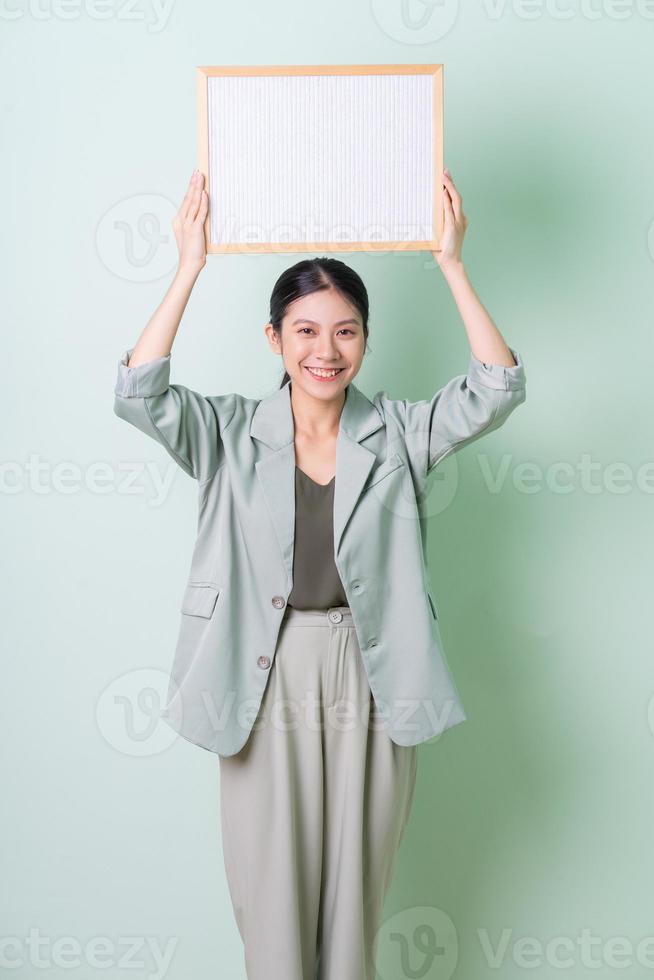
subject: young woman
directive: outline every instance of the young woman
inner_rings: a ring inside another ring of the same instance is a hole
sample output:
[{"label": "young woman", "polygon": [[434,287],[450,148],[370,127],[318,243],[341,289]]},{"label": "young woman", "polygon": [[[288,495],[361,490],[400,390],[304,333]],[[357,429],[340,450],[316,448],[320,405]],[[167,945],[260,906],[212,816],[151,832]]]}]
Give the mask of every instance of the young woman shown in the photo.
[{"label": "young woman", "polygon": [[467,223],[458,192],[447,169],[443,175],[444,231],[441,251],[434,253],[460,311],[471,348],[469,369],[424,402],[392,401],[381,391],[370,401],[353,383],[364,358],[368,335],[368,297],[361,278],[343,262],[330,258],[306,259],[286,270],[274,286],[265,333],[272,352],[282,358],[286,373],[277,392],[258,401],[234,393],[209,397],[169,382],[170,351],[192,288],[206,261],[204,226],[208,205],[202,174],[195,172],[173,225],[180,259],[175,279],[138,341],[119,361],[115,412],[151,436],[199,483],[198,533],[164,718],[185,737],[219,755],[224,859],[235,916],[244,944],[247,976],[255,980],[372,980],[384,899],[413,800],[419,743],[466,719],[442,651],[437,613],[424,553],[426,526],[418,505],[429,472],[447,455],[500,425],[525,397],[525,370],[517,352],[508,347],[469,283],[460,254]]}]

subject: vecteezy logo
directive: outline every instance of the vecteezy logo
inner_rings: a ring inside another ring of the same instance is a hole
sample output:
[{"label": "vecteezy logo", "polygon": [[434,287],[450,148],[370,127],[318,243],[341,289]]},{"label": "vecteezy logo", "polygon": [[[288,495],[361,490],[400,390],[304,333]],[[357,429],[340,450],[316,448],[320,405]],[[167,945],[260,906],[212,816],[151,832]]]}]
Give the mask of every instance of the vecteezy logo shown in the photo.
[{"label": "vecteezy logo", "polygon": [[392,0],[371,0],[371,13],[381,29],[392,39],[407,44],[426,44],[441,39],[452,29],[458,16],[459,0]]},{"label": "vecteezy logo", "polygon": [[153,756],[165,750],[178,738],[177,733],[161,719],[167,687],[167,674],[158,668],[141,668],[128,671],[112,680],[101,693],[96,706],[96,724],[105,741],[121,754],[137,757]]},{"label": "vecteezy logo", "polygon": [[135,282],[150,282],[161,278],[171,272],[177,261],[177,249],[172,228],[172,222],[177,210],[174,204],[162,195],[142,194],[125,199],[112,206],[99,222],[96,233],[96,249],[101,260],[108,269],[120,278]]},{"label": "vecteezy logo", "polygon": [[375,941],[377,969],[383,980],[450,980],[456,968],[458,959],[458,936],[452,919],[443,909],[430,906],[408,907],[386,920],[378,931]]}]

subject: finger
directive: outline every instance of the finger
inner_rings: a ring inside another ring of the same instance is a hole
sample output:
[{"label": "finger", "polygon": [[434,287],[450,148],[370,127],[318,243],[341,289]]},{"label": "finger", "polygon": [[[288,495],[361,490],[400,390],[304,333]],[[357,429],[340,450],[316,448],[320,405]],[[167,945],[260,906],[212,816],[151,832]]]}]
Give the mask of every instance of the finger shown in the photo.
[{"label": "finger", "polygon": [[208,195],[206,191],[202,189],[201,195],[201,199],[199,209],[198,208],[197,221],[202,224],[203,224],[206,218],[208,210]]},{"label": "finger", "polygon": [[197,209],[197,205],[199,201],[199,189],[202,188],[204,179],[202,174],[196,170],[192,175],[187,192],[180,208],[179,215],[182,220],[187,220],[192,209]]},{"label": "finger", "polygon": [[461,221],[462,207],[462,198],[451,178],[444,172],[444,183],[449,192],[453,202],[454,211],[457,221]]},{"label": "finger", "polygon": [[445,219],[447,224],[453,224],[455,220],[455,214],[454,212],[451,198],[447,188],[443,188],[443,194],[445,214]]},{"label": "finger", "polygon": [[200,178],[196,179],[186,215],[186,220],[193,221],[196,219],[199,207],[201,203],[203,190],[202,187],[203,179],[201,174]]},{"label": "finger", "polygon": [[450,191],[453,197],[460,196],[458,191],[449,171],[447,169],[443,171],[443,183]]},{"label": "finger", "polygon": [[196,171],[194,171],[189,182],[186,193],[181,203],[176,216],[183,220],[188,210],[188,208],[192,195],[195,182],[195,177]]}]

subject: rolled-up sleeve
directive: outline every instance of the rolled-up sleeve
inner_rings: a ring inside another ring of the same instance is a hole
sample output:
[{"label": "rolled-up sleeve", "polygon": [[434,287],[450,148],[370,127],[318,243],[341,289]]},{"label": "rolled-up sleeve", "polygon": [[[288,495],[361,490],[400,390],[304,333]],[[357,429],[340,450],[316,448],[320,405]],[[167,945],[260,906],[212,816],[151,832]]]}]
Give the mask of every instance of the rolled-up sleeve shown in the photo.
[{"label": "rolled-up sleeve", "polygon": [[171,354],[131,367],[127,365],[134,348],[129,348],[120,358],[116,383],[114,389],[114,413],[159,442],[185,472],[200,482],[207,480],[214,474],[224,460],[223,433],[234,415],[236,404],[236,394],[207,397],[182,385],[170,384]]},{"label": "rolled-up sleeve", "polygon": [[509,347],[516,363],[512,366],[497,365],[482,363],[471,351],[467,374],[455,377],[445,385],[430,399],[414,402],[404,401],[404,426],[408,444],[421,453],[428,473],[446,456],[501,426],[511,413],[526,397],[526,379],[523,360],[515,349]]}]

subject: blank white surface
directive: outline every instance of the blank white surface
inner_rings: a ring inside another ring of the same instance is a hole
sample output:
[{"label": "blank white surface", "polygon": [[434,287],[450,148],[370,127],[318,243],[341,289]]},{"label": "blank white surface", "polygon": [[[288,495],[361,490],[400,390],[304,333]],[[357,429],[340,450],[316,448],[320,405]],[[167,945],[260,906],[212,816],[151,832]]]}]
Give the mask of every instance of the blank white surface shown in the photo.
[{"label": "blank white surface", "polygon": [[433,239],[433,74],[240,76],[209,76],[208,81],[209,165],[212,243],[406,241]]}]

